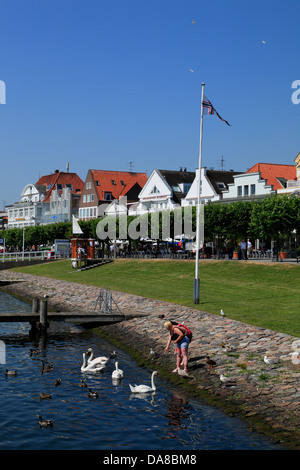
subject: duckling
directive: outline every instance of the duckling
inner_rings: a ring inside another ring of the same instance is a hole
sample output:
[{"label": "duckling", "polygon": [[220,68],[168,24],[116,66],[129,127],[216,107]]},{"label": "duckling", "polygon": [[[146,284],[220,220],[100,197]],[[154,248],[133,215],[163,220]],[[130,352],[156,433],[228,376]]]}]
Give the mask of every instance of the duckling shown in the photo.
[{"label": "duckling", "polygon": [[211,369],[213,366],[216,366],[216,362],[211,359],[210,356],[207,355],[205,358],[206,359],[206,363],[210,366]]},{"label": "duckling", "polygon": [[82,379],[81,382],[81,387],[87,387],[86,381]]},{"label": "duckling", "polygon": [[44,393],[40,393],[40,394],[39,396],[40,400],[47,399],[51,399],[52,397],[52,395],[50,394]]},{"label": "duckling", "polygon": [[43,420],[43,419],[40,415],[36,415],[39,417],[39,423],[40,427],[52,427],[54,423],[52,420]]},{"label": "duckling", "polygon": [[54,383],[55,387],[61,384],[61,379],[56,379]]},{"label": "duckling", "polygon": [[17,375],[17,371],[15,370],[10,370],[10,371],[6,369],[6,375],[11,376],[15,376]]},{"label": "duckling", "polygon": [[52,364],[46,365],[45,366],[44,362],[42,362],[42,366],[41,370],[42,374],[45,372],[51,372],[53,370],[53,366]]},{"label": "duckling", "polygon": [[95,392],[90,389],[89,390],[89,397],[92,398],[98,398],[99,396],[98,392]]}]

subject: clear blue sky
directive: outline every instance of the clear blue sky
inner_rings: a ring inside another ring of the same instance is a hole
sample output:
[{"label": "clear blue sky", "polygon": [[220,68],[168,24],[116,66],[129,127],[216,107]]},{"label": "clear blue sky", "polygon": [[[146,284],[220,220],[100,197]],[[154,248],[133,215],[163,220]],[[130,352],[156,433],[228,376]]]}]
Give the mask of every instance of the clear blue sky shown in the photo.
[{"label": "clear blue sky", "polygon": [[205,93],[222,117],[230,122],[231,128],[214,116],[204,116],[203,149],[203,165],[220,169],[222,155],[224,159],[224,169],[244,172],[258,161],[293,164],[293,159],[300,150],[300,106],[291,103],[292,81],[300,79],[300,0],[294,0],[8,0],[0,0],[0,27],[0,79],[6,83],[6,105],[0,105],[1,205],[16,202],[26,183],[36,183],[39,177],[59,169],[64,171],[69,161],[71,170],[85,180],[88,169],[129,170],[129,162],[133,162],[133,170],[150,172],[155,168],[175,170],[182,166],[193,172],[198,166],[201,84],[205,81]]}]

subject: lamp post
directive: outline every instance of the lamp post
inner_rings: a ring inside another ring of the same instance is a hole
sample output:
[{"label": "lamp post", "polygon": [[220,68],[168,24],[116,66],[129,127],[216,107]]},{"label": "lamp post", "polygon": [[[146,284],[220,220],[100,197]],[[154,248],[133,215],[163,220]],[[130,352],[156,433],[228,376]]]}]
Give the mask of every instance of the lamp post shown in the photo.
[{"label": "lamp post", "polygon": [[202,83],[201,106],[200,132],[199,158],[198,181],[198,200],[197,207],[196,230],[196,259],[195,268],[194,291],[194,296],[193,300],[195,304],[198,304],[200,300],[200,290],[199,267],[199,260],[200,238],[200,215],[201,193],[201,177],[202,155],[202,145],[203,123],[203,105],[204,89],[205,83]]}]

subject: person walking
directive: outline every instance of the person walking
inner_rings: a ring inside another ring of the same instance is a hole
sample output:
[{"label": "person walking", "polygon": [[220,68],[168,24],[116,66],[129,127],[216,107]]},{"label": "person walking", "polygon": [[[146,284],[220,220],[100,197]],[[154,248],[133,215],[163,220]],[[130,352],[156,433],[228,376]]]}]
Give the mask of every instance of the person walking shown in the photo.
[{"label": "person walking", "polygon": [[173,341],[176,346],[176,367],[172,372],[177,373],[179,372],[181,363],[183,363],[184,371],[187,375],[188,371],[187,367],[188,365],[188,349],[190,341],[187,335],[188,332],[184,326],[185,325],[173,325],[171,321],[167,321],[164,325],[169,332],[169,336],[167,344],[165,349],[165,353],[167,353],[172,341]]}]

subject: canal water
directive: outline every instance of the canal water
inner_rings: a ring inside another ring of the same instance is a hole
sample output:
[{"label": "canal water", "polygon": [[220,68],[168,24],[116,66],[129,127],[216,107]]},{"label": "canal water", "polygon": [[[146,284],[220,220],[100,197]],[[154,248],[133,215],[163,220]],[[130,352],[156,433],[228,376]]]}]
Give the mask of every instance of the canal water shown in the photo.
[{"label": "canal water", "polygon": [[[107,451],[132,450],[172,450],[176,451],[207,450],[281,450],[280,446],[264,436],[249,431],[245,423],[236,418],[231,418],[201,401],[188,399],[183,393],[160,377],[155,378],[157,389],[155,394],[137,395],[131,394],[129,384],[150,384],[151,371],[138,366],[132,358],[99,337],[94,331],[63,323],[52,323],[46,338],[29,339],[29,324],[0,323],[1,356],[0,371],[0,450],[103,450]],[[118,357],[111,358],[101,373],[82,373],[80,369],[83,361],[82,353],[91,347],[95,356],[103,355],[108,356],[115,350]],[[31,311],[31,306],[0,291],[0,311]],[[124,373],[123,381],[113,382],[112,376],[116,359]],[[53,427],[44,428],[39,426],[37,414],[53,421]],[[90,398],[88,389],[81,386],[81,379],[86,379],[88,387],[99,394],[97,398]],[[41,372],[43,361],[45,365],[53,364],[52,372]],[[6,369],[18,371],[16,376],[6,376]],[[40,393],[52,394],[50,399],[40,399]],[[61,385],[55,386],[55,379],[61,379]],[[31,349],[39,350],[31,355]]]}]

